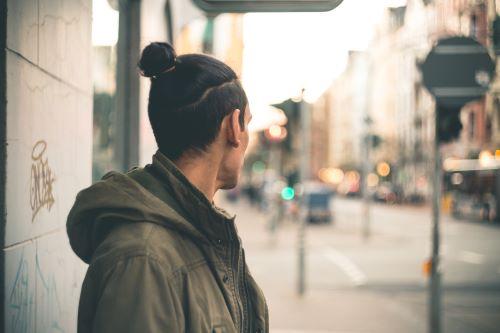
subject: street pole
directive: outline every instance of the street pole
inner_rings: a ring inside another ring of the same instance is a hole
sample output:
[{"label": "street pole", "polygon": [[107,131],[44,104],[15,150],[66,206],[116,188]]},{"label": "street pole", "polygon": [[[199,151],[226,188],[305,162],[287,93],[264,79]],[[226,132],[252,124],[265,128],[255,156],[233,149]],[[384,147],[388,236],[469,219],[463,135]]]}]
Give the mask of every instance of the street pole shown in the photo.
[{"label": "street pole", "polygon": [[306,222],[307,214],[307,205],[305,189],[305,184],[310,176],[310,139],[311,133],[310,122],[311,124],[310,114],[303,99],[303,91],[302,94],[302,98],[300,104],[300,114],[302,138],[300,174],[300,178],[302,186],[301,205],[299,221],[298,240],[298,292],[301,297],[305,292],[305,243],[307,220]]},{"label": "street pole", "polygon": [[[279,218],[281,201],[280,197],[280,193],[277,193],[273,187],[271,202],[271,209],[269,229],[270,231],[270,240],[271,244],[275,244],[276,240],[276,232]],[[275,173],[277,179],[279,179],[281,172],[281,151],[279,143],[272,141],[270,151],[271,159],[270,157],[272,167]]]},{"label": "street pole", "polygon": [[440,218],[441,198],[442,170],[441,157],[439,139],[439,119],[438,114],[440,106],[436,105],[435,124],[434,162],[433,183],[432,230],[432,255],[430,265],[431,272],[430,281],[429,315],[429,333],[441,333],[441,283],[440,260],[439,252],[440,248],[440,227],[439,222]]},{"label": "street pole", "polygon": [[363,221],[362,231],[363,239],[366,241],[370,238],[370,202],[368,180],[368,176],[370,172],[370,155],[372,142],[371,135],[369,129],[369,124],[370,120],[368,116],[365,119],[364,152],[362,168],[362,175],[361,179],[362,183],[362,188],[361,186],[363,203],[362,208],[362,217]]},{"label": "street pole", "polygon": [[372,120],[370,116],[371,104],[371,99],[373,88],[373,83],[372,79],[373,75],[374,67],[373,59],[369,56],[367,56],[366,94],[364,104],[364,143],[364,154],[361,156],[362,160],[362,183],[363,187],[361,188],[363,197],[362,214],[362,236],[364,241],[367,241],[370,237],[371,232],[370,228],[371,224],[370,206],[371,202],[370,201],[368,181],[368,176],[371,170],[371,151],[373,147],[373,142],[371,132],[371,128]]},{"label": "street pole", "polygon": [[440,258],[440,219],[442,176],[442,158],[440,148],[440,142],[449,142],[458,138],[461,130],[460,118],[460,110],[466,103],[483,97],[491,86],[491,79],[495,73],[495,64],[488,52],[487,48],[474,39],[465,37],[446,37],[439,40],[427,56],[424,62],[419,66],[423,76],[423,84],[436,99],[435,116],[435,131],[434,154],[432,234],[432,255],[430,260],[426,265],[426,271],[430,269],[429,300],[429,332],[438,333],[442,332],[441,307],[441,296],[442,292],[441,283]]}]

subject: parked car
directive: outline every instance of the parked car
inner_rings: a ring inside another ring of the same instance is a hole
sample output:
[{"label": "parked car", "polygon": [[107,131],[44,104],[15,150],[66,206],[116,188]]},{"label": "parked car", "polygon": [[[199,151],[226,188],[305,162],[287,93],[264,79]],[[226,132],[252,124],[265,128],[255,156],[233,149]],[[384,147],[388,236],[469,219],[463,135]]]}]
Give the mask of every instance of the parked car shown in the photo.
[{"label": "parked car", "polygon": [[333,219],[333,216],[330,204],[331,199],[334,193],[329,187],[321,183],[313,183],[305,185],[307,186],[304,189],[304,198],[306,206],[306,220],[311,223],[331,223]]}]

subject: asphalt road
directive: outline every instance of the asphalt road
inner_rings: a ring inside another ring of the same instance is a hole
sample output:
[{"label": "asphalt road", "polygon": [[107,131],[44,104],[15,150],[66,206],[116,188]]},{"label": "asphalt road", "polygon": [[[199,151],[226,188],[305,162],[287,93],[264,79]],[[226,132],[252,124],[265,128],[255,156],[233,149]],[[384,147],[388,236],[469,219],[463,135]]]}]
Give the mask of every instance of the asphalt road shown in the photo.
[{"label": "asphalt road", "polygon": [[[297,296],[297,224],[290,220],[285,220],[273,236],[267,228],[269,217],[243,201],[234,204],[220,200],[219,205],[236,214],[239,232],[243,240],[250,270],[266,294],[270,310],[271,331],[277,333],[356,333],[427,332],[427,288],[428,280],[421,267],[430,254],[430,210],[426,208],[374,205],[371,210],[371,237],[367,240],[361,236],[361,202],[336,197],[332,204],[335,220],[332,225],[312,225],[307,228],[307,257],[306,265],[307,291],[304,297]],[[464,221],[458,221],[445,217],[442,224],[442,269],[444,282],[443,305],[443,332],[464,333],[487,333],[500,332],[500,227]]]}]

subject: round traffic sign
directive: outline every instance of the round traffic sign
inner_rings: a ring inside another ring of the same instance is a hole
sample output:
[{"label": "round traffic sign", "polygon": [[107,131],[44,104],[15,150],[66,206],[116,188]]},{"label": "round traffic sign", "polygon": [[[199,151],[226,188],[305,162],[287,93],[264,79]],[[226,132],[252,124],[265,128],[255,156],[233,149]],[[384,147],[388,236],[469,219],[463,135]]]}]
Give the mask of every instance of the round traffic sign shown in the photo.
[{"label": "round traffic sign", "polygon": [[431,51],[424,62],[421,66],[423,77],[423,82],[425,86],[436,99],[437,104],[447,107],[458,108],[473,100],[480,98],[487,92],[495,74],[495,64],[485,47],[474,39],[466,37],[452,37],[439,40],[437,44]]}]

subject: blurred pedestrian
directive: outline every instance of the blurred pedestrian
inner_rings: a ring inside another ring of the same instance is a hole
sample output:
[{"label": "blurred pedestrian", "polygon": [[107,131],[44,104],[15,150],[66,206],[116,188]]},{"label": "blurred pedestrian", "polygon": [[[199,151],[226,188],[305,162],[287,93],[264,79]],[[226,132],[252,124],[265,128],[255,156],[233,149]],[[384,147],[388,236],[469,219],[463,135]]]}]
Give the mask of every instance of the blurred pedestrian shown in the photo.
[{"label": "blurred pedestrian", "polygon": [[234,218],[213,204],[214,194],[220,189],[230,189],[236,187],[249,139],[248,126],[251,116],[246,95],[234,71],[223,63],[209,56],[199,54],[177,55],[170,44],[155,42],[143,49],[139,67],[143,76],[151,78],[148,111],[150,122],[159,148],[150,164],[142,168],[135,168],[125,174],[110,172],[99,182],[80,192],[68,217],[67,228],[72,248],[81,259],[90,264],[81,291],[78,319],[78,332],[268,332],[268,312],[264,296],[248,271],[242,246],[235,227]]}]

